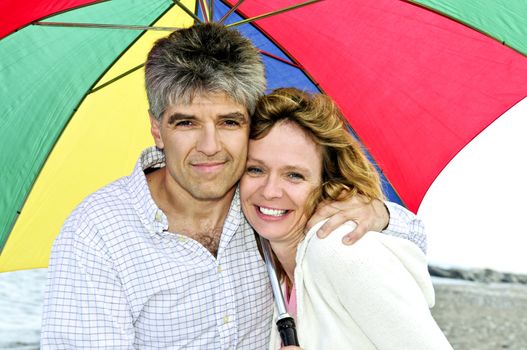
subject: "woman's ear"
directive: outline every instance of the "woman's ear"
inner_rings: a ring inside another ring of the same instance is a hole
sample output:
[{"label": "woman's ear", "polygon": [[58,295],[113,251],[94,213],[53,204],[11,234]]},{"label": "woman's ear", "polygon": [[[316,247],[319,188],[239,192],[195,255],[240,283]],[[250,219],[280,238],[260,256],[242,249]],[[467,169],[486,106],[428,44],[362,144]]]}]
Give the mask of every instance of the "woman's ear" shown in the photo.
[{"label": "woman's ear", "polygon": [[152,115],[151,111],[149,111],[150,122],[151,126],[151,133],[156,144],[157,148],[162,149],[164,148],[164,145],[161,134],[161,121],[160,121]]}]

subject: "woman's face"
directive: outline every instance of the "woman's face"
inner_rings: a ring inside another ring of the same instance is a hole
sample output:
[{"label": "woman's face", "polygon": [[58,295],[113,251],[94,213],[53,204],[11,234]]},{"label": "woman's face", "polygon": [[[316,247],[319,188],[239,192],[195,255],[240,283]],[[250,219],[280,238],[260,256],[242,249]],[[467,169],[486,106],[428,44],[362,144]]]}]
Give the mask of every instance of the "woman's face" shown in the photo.
[{"label": "woman's face", "polygon": [[311,140],[299,126],[291,122],[276,124],[263,139],[249,141],[248,159],[245,172],[241,180],[240,189],[242,208],[249,222],[258,233],[271,241],[280,241],[292,239],[300,240],[303,235],[303,229],[307,220],[305,209],[306,201],[313,190],[321,185],[322,163],[321,149]]}]

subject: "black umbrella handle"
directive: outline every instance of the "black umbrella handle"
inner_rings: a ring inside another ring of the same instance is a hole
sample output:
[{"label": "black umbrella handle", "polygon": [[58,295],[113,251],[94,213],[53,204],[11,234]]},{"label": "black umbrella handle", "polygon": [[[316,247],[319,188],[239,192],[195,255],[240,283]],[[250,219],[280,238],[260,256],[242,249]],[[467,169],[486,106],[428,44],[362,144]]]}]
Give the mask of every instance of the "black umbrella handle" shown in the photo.
[{"label": "black umbrella handle", "polygon": [[292,345],[299,346],[299,344],[296,332],[294,319],[291,317],[286,317],[279,319],[276,323],[282,342],[282,346],[287,346]]}]

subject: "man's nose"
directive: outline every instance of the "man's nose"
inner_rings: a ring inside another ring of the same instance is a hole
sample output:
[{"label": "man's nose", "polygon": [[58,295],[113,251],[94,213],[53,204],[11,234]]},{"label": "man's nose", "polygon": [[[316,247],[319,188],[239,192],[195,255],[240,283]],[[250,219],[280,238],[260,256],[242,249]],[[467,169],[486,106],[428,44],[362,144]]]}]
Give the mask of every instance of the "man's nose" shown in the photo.
[{"label": "man's nose", "polygon": [[222,149],[218,131],[215,126],[210,125],[206,125],[202,130],[198,141],[196,147],[198,151],[203,153],[206,155],[213,155],[217,153]]}]

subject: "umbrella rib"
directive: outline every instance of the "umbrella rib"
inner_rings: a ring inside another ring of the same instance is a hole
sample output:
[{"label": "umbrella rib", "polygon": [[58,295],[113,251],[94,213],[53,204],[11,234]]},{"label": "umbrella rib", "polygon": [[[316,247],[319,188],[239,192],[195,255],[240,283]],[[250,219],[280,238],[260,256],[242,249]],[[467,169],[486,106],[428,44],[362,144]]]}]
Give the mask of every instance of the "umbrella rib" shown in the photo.
[{"label": "umbrella rib", "polygon": [[243,0],[239,0],[219,21],[220,24],[223,24],[226,19],[245,1]]},{"label": "umbrella rib", "polygon": [[207,23],[210,21],[209,14],[209,10],[207,4],[205,0],[199,0],[199,3],[202,10],[202,13],[206,23]]},{"label": "umbrella rib", "polygon": [[259,50],[260,53],[266,56],[270,57],[274,59],[282,62],[289,65],[297,68],[303,70],[303,68],[299,65],[295,63],[284,59],[278,56],[262,50]]},{"label": "umbrella rib", "polygon": [[200,23],[202,23],[202,21],[194,12],[189,9],[183,4],[182,4],[180,0],[173,0],[173,2],[177,5],[186,13]]},{"label": "umbrella rib", "polygon": [[[97,86],[101,80],[102,76],[103,78],[110,68],[112,66],[119,60],[122,55],[121,53],[114,61],[106,70],[94,83],[91,87],[87,90],[83,99],[88,95],[105,87],[116,81],[137,70],[144,66],[144,63],[141,64],[127,71],[112,79],[107,82]],[[167,8],[164,12],[159,14],[160,15],[149,24],[157,23],[167,12],[173,10],[175,3]],[[125,51],[129,49],[140,37],[146,33],[144,30],[143,33],[137,36],[135,40],[131,43]],[[180,28],[175,28],[178,29]]]},{"label": "umbrella rib", "polygon": [[93,93],[107,86],[124,77],[143,67],[145,64],[143,63],[139,65],[130,69],[101,85],[92,89],[91,89],[89,93]]},{"label": "umbrella rib", "polygon": [[309,0],[311,1],[307,1],[278,10],[266,13],[253,17],[236,22],[225,26],[229,27],[232,27],[247,23],[279,14],[305,6],[318,2],[323,0]]},{"label": "umbrella rib", "polygon": [[165,27],[149,26],[129,25],[107,24],[85,23],[63,22],[39,22],[41,21],[32,23],[35,25],[44,26],[65,27],[88,28],[116,29],[133,30],[145,30],[168,31],[172,31],[180,29],[176,27]]},{"label": "umbrella rib", "polygon": [[210,21],[214,21],[213,13],[214,7],[214,0],[209,0],[209,17]]}]

